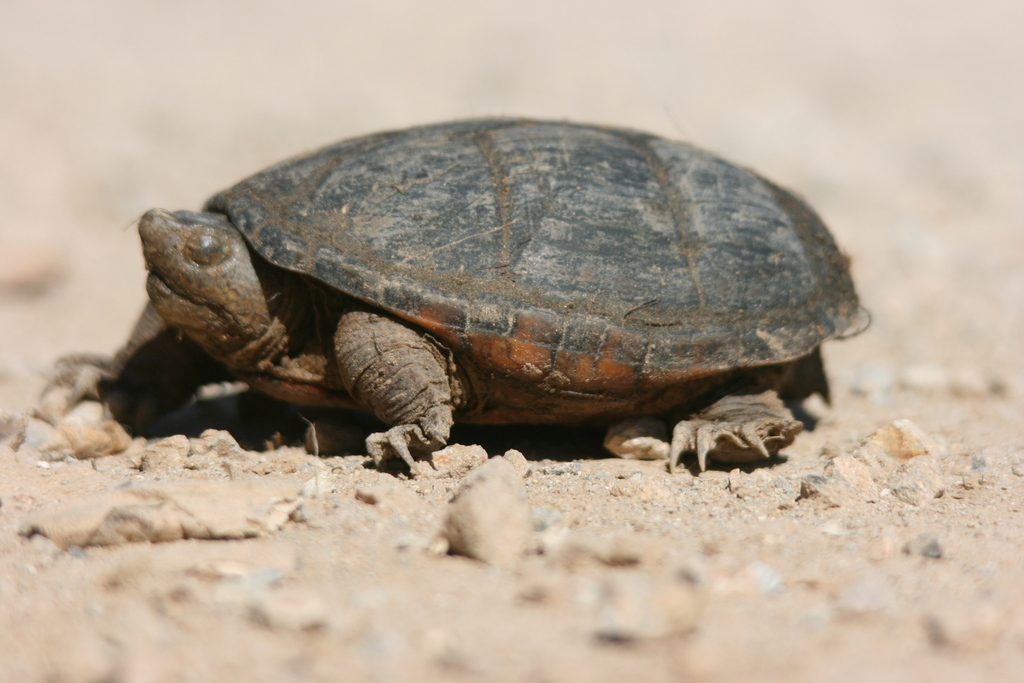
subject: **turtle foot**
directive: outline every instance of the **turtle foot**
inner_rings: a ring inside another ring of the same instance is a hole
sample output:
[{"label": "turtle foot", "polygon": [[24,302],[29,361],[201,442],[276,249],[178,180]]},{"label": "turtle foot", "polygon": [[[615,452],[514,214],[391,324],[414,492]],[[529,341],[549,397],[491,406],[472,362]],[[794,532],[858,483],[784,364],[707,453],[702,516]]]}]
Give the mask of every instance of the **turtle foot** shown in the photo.
[{"label": "turtle foot", "polygon": [[412,472],[416,472],[417,468],[413,452],[431,452],[445,446],[452,422],[450,409],[446,406],[438,406],[428,412],[421,424],[404,424],[393,427],[386,431],[372,434],[366,439],[367,452],[373,459],[376,466],[380,468],[384,462],[395,456],[400,457],[409,467]]},{"label": "turtle foot", "polygon": [[705,471],[709,458],[725,462],[740,463],[772,458],[783,448],[791,444],[802,429],[802,424],[793,417],[773,390],[759,394],[726,396],[688,420],[681,421],[674,427],[669,455],[669,470],[674,471],[684,453],[696,453],[700,470]]},{"label": "turtle foot", "polygon": [[34,416],[54,425],[83,401],[92,400],[97,401],[101,400],[101,384],[114,378],[113,359],[107,356],[99,355],[80,354],[61,357],[55,364],[37,405],[33,410]]}]

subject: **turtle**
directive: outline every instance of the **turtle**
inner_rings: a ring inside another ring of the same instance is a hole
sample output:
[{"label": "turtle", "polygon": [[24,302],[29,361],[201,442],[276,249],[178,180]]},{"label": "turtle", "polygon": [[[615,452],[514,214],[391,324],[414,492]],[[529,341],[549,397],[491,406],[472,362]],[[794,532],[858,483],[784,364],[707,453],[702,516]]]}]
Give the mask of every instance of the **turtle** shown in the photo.
[{"label": "turtle", "polygon": [[861,312],[846,258],[817,214],[797,196],[755,173],[687,143],[618,127],[515,118],[486,118],[408,128],[350,139],[276,164],[211,197],[199,212],[151,209],[137,222],[146,264],[149,302],[125,346],[114,357],[75,357],[64,363],[54,383],[103,400],[116,419],[135,432],[190,400],[206,384],[232,379],[295,405],[361,409],[374,414],[387,428],[366,438],[366,450],[378,465],[396,456],[408,463],[447,444],[453,422],[610,425],[635,416],[655,416],[672,424],[669,469],[693,453],[702,471],[710,461],[753,462],[776,456],[803,428],[783,402],[830,395],[819,346],[854,327]]}]

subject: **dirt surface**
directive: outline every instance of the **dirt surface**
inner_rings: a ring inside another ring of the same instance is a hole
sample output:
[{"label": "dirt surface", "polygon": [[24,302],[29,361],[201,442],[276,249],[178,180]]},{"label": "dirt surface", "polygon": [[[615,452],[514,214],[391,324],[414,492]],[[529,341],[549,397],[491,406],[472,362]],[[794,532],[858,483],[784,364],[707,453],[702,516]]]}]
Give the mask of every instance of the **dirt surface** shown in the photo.
[{"label": "dirt surface", "polygon": [[[8,436],[0,447],[0,681],[351,680],[778,680],[1024,680],[1024,353],[1024,10],[1019,3],[911,2],[546,3],[521,0],[495,3],[77,3],[0,4],[0,430]],[[818,209],[851,259],[855,283],[874,320],[866,334],[824,348],[834,403],[810,402],[805,419],[814,426],[785,451],[789,459],[749,472],[665,473],[664,463],[606,459],[584,437],[563,432],[463,432],[458,440],[487,448],[449,450],[415,480],[369,470],[360,456],[316,458],[296,449],[245,452],[224,434],[131,446],[125,454],[76,459],[72,441],[50,451],[35,433],[16,451],[12,440],[55,358],[70,351],[112,352],[124,340],[144,302],[144,272],[132,222],[149,207],[198,208],[211,193],[300,150],[378,130],[482,114],[560,118],[635,127],[712,149],[801,193]]]}]

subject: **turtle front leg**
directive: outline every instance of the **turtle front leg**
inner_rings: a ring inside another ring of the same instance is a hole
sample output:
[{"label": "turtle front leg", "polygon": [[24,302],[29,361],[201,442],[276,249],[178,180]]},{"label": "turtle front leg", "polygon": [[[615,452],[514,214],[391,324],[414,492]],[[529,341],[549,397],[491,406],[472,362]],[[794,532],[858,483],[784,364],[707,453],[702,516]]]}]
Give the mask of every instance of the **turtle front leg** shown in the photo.
[{"label": "turtle front leg", "polygon": [[674,471],[683,453],[696,452],[701,471],[705,470],[709,456],[720,461],[734,463],[750,462],[770,458],[789,445],[802,430],[802,424],[794,418],[774,391],[766,391],[760,394],[728,395],[688,419],[677,423],[673,431],[669,455],[669,470]]},{"label": "turtle front leg", "polygon": [[36,410],[38,417],[54,423],[81,402],[87,400],[102,400],[113,416],[135,434],[141,434],[149,423],[186,403],[201,385],[231,379],[224,367],[200,349],[197,344],[182,336],[162,320],[151,305],[147,305],[125,346],[113,357],[83,354],[66,356],[57,361]]},{"label": "turtle front leg", "polygon": [[388,431],[372,434],[366,441],[368,453],[378,466],[390,457],[397,456],[414,468],[413,453],[436,450],[446,445],[453,421],[453,373],[448,360],[437,346],[419,332],[394,318],[366,310],[354,310],[342,315],[335,333],[334,343],[339,370],[346,389],[356,401],[392,427]]}]

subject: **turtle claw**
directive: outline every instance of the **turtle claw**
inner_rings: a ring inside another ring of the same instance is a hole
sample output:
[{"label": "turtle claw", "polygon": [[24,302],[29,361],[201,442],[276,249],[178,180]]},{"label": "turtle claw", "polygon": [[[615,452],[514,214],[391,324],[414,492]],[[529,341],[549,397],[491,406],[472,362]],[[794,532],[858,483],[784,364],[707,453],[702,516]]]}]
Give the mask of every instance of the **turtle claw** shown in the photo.
[{"label": "turtle claw", "polygon": [[669,471],[674,472],[683,454],[695,451],[700,471],[706,470],[709,457],[726,462],[750,462],[771,458],[791,443],[802,428],[802,424],[796,421],[772,391],[757,395],[727,396],[689,420],[681,421],[674,427],[669,456]]},{"label": "turtle claw", "polygon": [[[700,471],[706,471],[709,454],[715,454],[717,459],[729,461],[752,461],[771,457],[765,442],[758,433],[759,422],[753,422],[737,425],[694,420],[679,422],[673,430],[673,437],[670,449],[669,470],[674,472],[683,454],[687,452],[696,452]],[[740,452],[750,454],[742,459],[736,457],[720,457],[721,451],[727,451],[735,455]],[[719,443],[723,440],[727,442],[720,448]]]},{"label": "turtle claw", "polygon": [[411,471],[416,472],[417,466],[411,450],[431,450],[444,445],[444,440],[438,440],[435,435],[424,435],[424,430],[418,424],[406,424],[393,427],[386,431],[372,434],[366,439],[367,452],[373,459],[375,465],[379,468],[388,460],[395,456],[400,457],[409,467]]},{"label": "turtle claw", "polygon": [[111,369],[114,360],[106,356],[81,354],[62,357],[55,364],[37,405],[32,411],[37,418],[54,424],[81,402],[88,400],[101,400],[101,384],[111,379],[114,374]]}]

